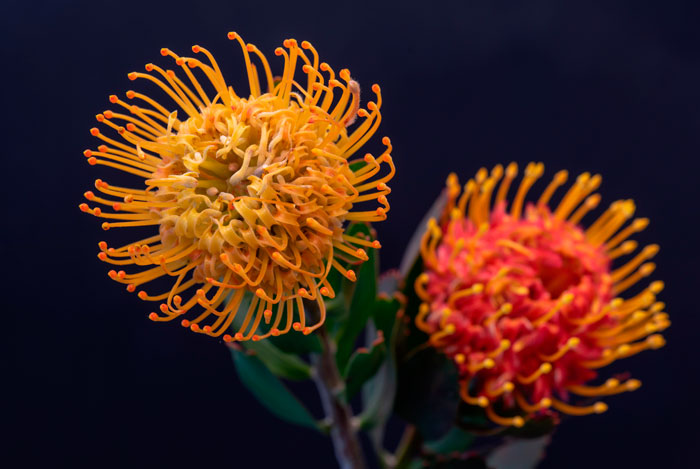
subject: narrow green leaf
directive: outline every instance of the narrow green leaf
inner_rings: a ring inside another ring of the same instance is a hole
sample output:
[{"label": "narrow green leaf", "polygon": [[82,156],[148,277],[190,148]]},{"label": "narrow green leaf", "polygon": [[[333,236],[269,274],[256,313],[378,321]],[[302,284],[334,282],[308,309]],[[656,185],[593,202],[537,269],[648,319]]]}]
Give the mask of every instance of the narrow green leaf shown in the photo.
[{"label": "narrow green leaf", "polygon": [[318,430],[319,428],[314,418],[298,399],[294,396],[280,380],[271,373],[257,357],[232,349],[233,358],[239,377],[243,383],[264,407],[281,419],[302,426]]},{"label": "narrow green leaf", "polygon": [[394,297],[390,298],[384,297],[379,297],[373,305],[372,318],[376,328],[382,332],[386,340],[391,341],[392,332],[395,325],[398,313],[401,307],[401,305],[398,299]]},{"label": "narrow green leaf", "polygon": [[508,441],[494,450],[487,458],[487,466],[502,469],[534,469],[545,455],[545,448],[550,440],[550,436],[544,436],[535,439],[523,440],[515,439]]},{"label": "narrow green leaf", "polygon": [[[357,280],[350,305],[348,319],[340,330],[337,345],[336,358],[339,369],[344,369],[354,348],[357,338],[364,328],[372,312],[372,308],[377,294],[377,283],[378,257],[374,249],[367,249],[369,259],[362,264],[357,275]],[[352,234],[361,233],[371,236],[370,226],[363,224],[356,224],[347,230]]]},{"label": "narrow green leaf", "polygon": [[284,378],[292,380],[305,380],[311,377],[311,367],[297,356],[283,352],[269,341],[265,340],[260,341],[248,341],[242,344],[245,349],[253,351],[258,359],[275,375]]},{"label": "narrow green leaf", "polygon": [[346,384],[345,393],[345,397],[348,401],[358,392],[366,381],[376,374],[383,362],[386,356],[386,344],[383,342],[374,346],[369,350],[365,350],[359,349],[354,353],[349,361],[344,374]]},{"label": "narrow green leaf", "polygon": [[[312,348],[314,346],[309,342],[314,340],[319,341],[316,337],[308,339],[302,334],[294,331],[295,336],[279,341],[274,341],[284,336],[272,337],[258,341],[251,340],[239,343],[242,347],[255,353],[259,360],[264,363],[271,372],[276,375],[291,380],[304,380],[310,378],[311,375],[310,366],[297,356],[298,350],[305,344]],[[252,299],[253,295],[247,292],[240,306],[239,311],[246,311]],[[277,347],[277,344],[287,345],[291,346],[293,339],[300,339],[295,344],[298,349],[290,353]],[[244,314],[237,314],[234,320],[231,328],[232,332],[239,329],[243,321]],[[320,350],[320,343],[317,348]],[[258,328],[258,333],[262,333]]]},{"label": "narrow green leaf", "polygon": [[298,355],[310,353],[321,353],[321,345],[317,336],[313,334],[305,335],[300,331],[291,330],[287,334],[283,334],[278,336],[272,336],[265,339],[267,341],[283,352],[294,355]]},{"label": "narrow green leaf", "polygon": [[470,447],[474,440],[474,436],[457,427],[453,427],[450,431],[441,438],[437,440],[425,442],[424,445],[427,450],[433,453],[444,455],[456,452],[464,452]]},{"label": "narrow green leaf", "polygon": [[426,348],[414,354],[399,367],[399,382],[395,409],[398,414],[408,421],[415,424],[425,440],[435,440],[444,436],[452,427],[456,420],[460,401],[457,369],[453,363],[442,354],[431,348]]}]

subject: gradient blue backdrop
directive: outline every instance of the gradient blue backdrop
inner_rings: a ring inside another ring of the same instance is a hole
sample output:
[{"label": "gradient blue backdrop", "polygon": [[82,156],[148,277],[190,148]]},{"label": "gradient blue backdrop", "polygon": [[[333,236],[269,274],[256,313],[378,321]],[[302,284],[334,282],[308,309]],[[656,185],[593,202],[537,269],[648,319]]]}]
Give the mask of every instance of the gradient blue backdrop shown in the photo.
[{"label": "gradient blue backdrop", "polygon": [[542,468],[690,467],[698,458],[698,305],[698,156],[700,148],[700,10],[697,2],[526,1],[399,2],[327,1],[248,2],[236,1],[178,2],[4,1],[0,11],[2,63],[2,168],[4,299],[2,336],[10,351],[3,354],[4,424],[10,429],[2,441],[23,458],[25,468],[43,463],[89,464],[94,467],[222,467],[334,467],[329,441],[310,431],[292,427],[271,417],[237,381],[227,348],[215,340],[192,334],[175,325],[154,324],[145,317],[151,308],[107,278],[106,268],[95,256],[99,239],[129,240],[127,232],[102,232],[96,219],[80,213],[77,206],[95,178],[108,174],[87,165],[81,151],[97,144],[88,132],[96,114],[109,106],[107,95],[133,87],[125,74],[159,60],[163,45],[186,54],[193,43],[212,49],[228,76],[243,82],[242,59],[225,34],[234,29],[269,55],[287,37],[310,40],[335,69],[348,67],[366,91],[374,81],[382,85],[385,103],[381,134],[392,137],[398,173],[392,185],[390,220],[378,225],[383,268],[396,267],[412,231],[452,170],[468,178],[482,165],[543,160],[549,175],[562,168],[603,173],[603,200],[634,197],[640,215],[652,218],[651,227],[637,239],[644,243],[661,243],[656,276],[668,284],[661,296],[673,320],[665,349],[642,354],[622,364],[645,383],[638,392],[609,399],[610,411],[603,415],[570,420],[557,430]]}]

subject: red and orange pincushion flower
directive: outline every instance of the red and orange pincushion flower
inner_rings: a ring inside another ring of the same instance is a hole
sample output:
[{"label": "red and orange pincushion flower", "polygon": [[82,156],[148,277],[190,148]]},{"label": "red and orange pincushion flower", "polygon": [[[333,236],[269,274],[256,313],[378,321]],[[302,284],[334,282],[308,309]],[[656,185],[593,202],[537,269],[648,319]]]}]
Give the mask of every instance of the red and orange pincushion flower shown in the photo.
[{"label": "red and orange pincushion flower", "polygon": [[[176,73],[153,64],[146,65],[147,73],[132,72],[128,78],[149,80],[163,90],[173,102],[167,106],[143,94],[129,90],[125,95],[137,105],[109,96],[117,108],[98,115],[97,119],[120,135],[115,139],[95,128],[90,132],[104,142],[94,150],[85,150],[89,164],[109,166],[144,179],[142,187],[130,188],[115,186],[98,179],[94,185],[101,195],[86,191],[87,200],[108,207],[109,211],[82,203],[81,210],[108,220],[102,228],[157,226],[155,235],[113,249],[101,241],[99,259],[116,266],[109,276],[145,300],[161,301],[160,310],[149,315],[153,321],[170,321],[198,309],[180,321],[184,327],[213,336],[223,336],[224,341],[258,339],[287,332],[292,328],[309,333],[322,324],[326,313],[322,297],[335,295],[327,277],[333,267],[352,281],[356,275],[338,260],[357,264],[368,258],[364,248],[379,248],[379,243],[344,233],[344,221],[380,221],[386,219],[388,185],[394,174],[389,138],[382,139],[387,149],[376,158],[370,154],[348,161],[377,130],[381,120],[381,98],[379,86],[371,87],[377,99],[361,109],[359,86],[345,69],[336,74],[326,63],[320,63],[316,50],[308,43],[288,39],[274,52],[285,60],[281,77],[273,77],[268,61],[254,45],[245,43],[235,32],[228,35],[241,46],[248,75],[249,96],[239,96],[224,79],[216,61],[208,51],[196,45],[191,49],[206,58],[181,57],[166,48],[160,51],[182,70]],[[255,294],[235,335],[223,334],[230,328],[247,291]],[[321,318],[313,324],[307,325],[302,299],[318,301]],[[151,293],[141,289],[145,284],[164,277],[173,279],[166,292]],[[356,203],[378,201],[379,209],[352,211]],[[257,332],[262,320],[269,325],[264,335]],[[300,68],[304,81],[297,81]]]},{"label": "red and orange pincushion flower", "polygon": [[425,269],[416,282],[416,290],[423,301],[416,322],[429,336],[430,343],[451,358],[459,369],[462,399],[484,408],[489,419],[502,426],[522,426],[528,417],[555,409],[566,414],[581,415],[606,411],[604,402],[584,403],[576,402],[636,389],[640,381],[609,379],[602,384],[590,384],[597,376],[596,370],[614,361],[665,344],[660,332],[670,324],[663,303],[656,302],[656,295],[664,286],[659,280],[624,300],[621,295],[654,270],[654,264],[645,262],[659,250],[657,245],[647,246],[618,267],[611,268],[613,260],[632,254],[638,244],[627,237],[643,229],[649,221],[640,217],[624,227],[636,208],[631,200],[617,201],[586,229],[578,222],[601,201],[595,192],[601,177],[582,173],[554,209],[548,207],[549,200],[567,178],[567,171],[558,172],[536,202],[525,204],[526,193],[543,172],[543,165],[530,163],[509,207],[507,201],[508,190],[517,173],[517,165],[497,166],[489,173],[484,168],[461,189],[454,173],[447,180],[447,207],[440,221],[432,220],[423,239],[422,253]]}]

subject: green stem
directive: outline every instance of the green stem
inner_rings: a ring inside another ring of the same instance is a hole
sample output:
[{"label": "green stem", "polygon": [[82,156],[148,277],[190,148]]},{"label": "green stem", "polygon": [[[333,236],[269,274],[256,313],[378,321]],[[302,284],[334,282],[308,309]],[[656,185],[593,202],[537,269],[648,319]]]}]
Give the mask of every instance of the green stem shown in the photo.
[{"label": "green stem", "polygon": [[351,410],[348,404],[344,402],[341,395],[345,388],[345,384],[342,379],[335,360],[335,345],[330,339],[324,325],[316,331],[322,345],[322,354],[314,359],[317,372],[314,377],[321,399],[324,410],[331,421],[330,434],[338,463],[341,469],[365,469],[365,463],[357,433],[353,423]]}]

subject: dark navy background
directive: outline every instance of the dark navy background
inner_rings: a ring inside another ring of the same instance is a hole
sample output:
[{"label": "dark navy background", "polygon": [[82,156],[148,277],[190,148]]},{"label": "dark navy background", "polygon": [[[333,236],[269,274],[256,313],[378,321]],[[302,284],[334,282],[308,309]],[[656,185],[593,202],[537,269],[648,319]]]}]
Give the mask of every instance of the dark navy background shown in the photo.
[{"label": "dark navy background", "polygon": [[2,64],[2,172],[4,293],[2,340],[10,349],[3,355],[3,424],[10,428],[2,441],[23,458],[19,468],[39,463],[131,467],[335,467],[330,442],[314,433],[273,419],[238,382],[226,346],[173,325],[154,324],[145,317],[151,308],[106,277],[106,266],[96,259],[98,241],[105,238],[114,244],[130,241],[127,231],[102,232],[97,221],[76,208],[96,177],[110,177],[108,169],[88,167],[81,151],[98,144],[89,134],[95,114],[109,107],[107,96],[133,87],[125,75],[149,62],[164,63],[158,49],[165,46],[186,55],[195,42],[211,49],[235,84],[243,81],[241,54],[225,35],[234,29],[276,61],[272,51],[287,37],[311,41],[334,69],[348,67],[366,91],[374,81],[382,85],[385,103],[380,133],[393,138],[396,167],[389,220],[379,225],[383,268],[396,267],[409,237],[452,169],[467,178],[483,165],[544,160],[549,178],[556,170],[601,172],[604,202],[633,196],[640,216],[652,218],[651,226],[637,240],[662,244],[654,277],[668,284],[661,296],[673,321],[666,348],[627,359],[614,369],[628,369],[645,384],[638,392],[610,398],[607,414],[567,420],[556,432],[542,468],[691,467],[698,458],[698,335],[698,157],[700,153],[700,11],[698,2],[513,1],[407,2],[290,1],[279,3],[243,1],[168,2],[26,1],[4,0],[0,13]]}]

